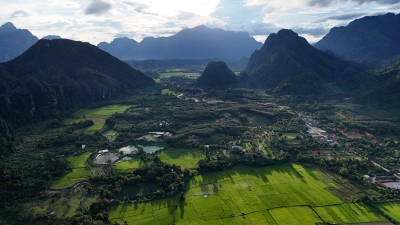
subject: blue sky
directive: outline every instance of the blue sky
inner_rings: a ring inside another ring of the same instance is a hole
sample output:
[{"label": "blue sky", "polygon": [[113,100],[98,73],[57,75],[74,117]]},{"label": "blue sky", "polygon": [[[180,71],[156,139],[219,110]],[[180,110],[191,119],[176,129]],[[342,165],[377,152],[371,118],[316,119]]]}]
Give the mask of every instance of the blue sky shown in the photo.
[{"label": "blue sky", "polygon": [[116,37],[129,37],[139,41],[145,37],[152,36],[157,37],[171,35],[182,29],[204,24],[210,27],[239,31],[247,31],[258,40],[263,42],[269,33],[276,32],[282,28],[292,29],[312,42],[316,42],[333,27],[346,25],[351,21],[362,16],[382,14],[388,12],[400,13],[400,0],[286,0],[167,0],[43,0],[39,1],[23,0],[1,1],[0,25],[6,22],[12,22],[19,28],[29,29],[35,36],[41,37],[52,34],[59,35],[65,38],[90,42],[96,44],[102,41],[110,41]]}]

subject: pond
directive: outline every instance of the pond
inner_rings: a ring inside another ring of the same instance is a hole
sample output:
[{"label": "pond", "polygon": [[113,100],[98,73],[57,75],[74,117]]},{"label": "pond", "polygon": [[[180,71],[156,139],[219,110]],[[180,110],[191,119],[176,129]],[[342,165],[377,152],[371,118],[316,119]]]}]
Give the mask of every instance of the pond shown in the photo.
[{"label": "pond", "polygon": [[149,154],[154,153],[163,149],[164,149],[164,147],[156,146],[146,146],[138,145],[138,147],[142,148],[144,152]]}]

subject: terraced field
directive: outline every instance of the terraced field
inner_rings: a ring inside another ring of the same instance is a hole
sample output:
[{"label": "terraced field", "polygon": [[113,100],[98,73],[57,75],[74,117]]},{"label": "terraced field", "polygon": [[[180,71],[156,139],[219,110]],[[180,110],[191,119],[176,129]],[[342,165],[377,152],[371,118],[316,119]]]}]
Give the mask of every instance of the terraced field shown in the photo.
[{"label": "terraced field", "polygon": [[106,106],[94,109],[83,109],[79,110],[73,114],[72,118],[68,119],[64,122],[67,124],[71,124],[75,122],[75,123],[86,120],[92,120],[94,123],[94,125],[90,127],[83,129],[82,132],[90,132],[102,130],[105,126],[105,122],[107,118],[108,118],[115,113],[120,113],[125,111],[132,106],[128,105],[109,105],[107,106]]},{"label": "terraced field", "polygon": [[52,183],[51,188],[55,188],[54,189],[66,187],[84,179],[88,178],[90,174],[85,165],[86,161],[89,157],[91,153],[90,152],[86,152],[81,155],[68,157],[66,160],[70,163],[72,168],[73,168],[71,172],[67,174],[63,177],[57,180]]},{"label": "terraced field", "polygon": [[[167,221],[173,220],[177,224],[301,224],[312,225],[323,220],[327,222],[336,223],[349,222],[354,223],[387,221],[383,217],[378,215],[373,209],[362,204],[344,203],[356,196],[362,196],[357,188],[341,178],[323,172],[317,169],[309,168],[295,164],[286,164],[288,165],[254,168],[240,166],[221,172],[197,176],[191,180],[183,201],[172,199],[165,202],[161,201],[154,203],[143,203],[135,205],[121,205],[114,207],[110,215],[111,222],[126,221],[130,224],[168,224]],[[330,211],[334,212],[331,217],[327,215]],[[157,219],[158,212],[161,216],[162,220]],[[363,216],[357,217],[361,212]]]},{"label": "terraced field", "polygon": [[205,158],[205,155],[203,151],[196,149],[167,149],[158,153],[158,155],[162,162],[169,164],[173,164],[178,165],[183,169],[197,168],[198,166],[198,161]]}]

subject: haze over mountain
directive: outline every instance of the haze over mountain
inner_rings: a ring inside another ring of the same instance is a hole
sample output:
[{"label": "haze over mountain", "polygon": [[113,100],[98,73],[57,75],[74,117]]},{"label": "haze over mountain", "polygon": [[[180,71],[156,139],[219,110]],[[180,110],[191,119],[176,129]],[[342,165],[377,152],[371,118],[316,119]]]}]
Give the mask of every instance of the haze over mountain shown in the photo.
[{"label": "haze over mountain", "polygon": [[17,58],[6,63],[0,64],[0,106],[0,117],[15,124],[23,124],[35,119],[55,115],[80,104],[112,99],[146,86],[152,85],[154,81],[118,59],[90,44],[63,39],[55,40],[40,40],[26,52]]},{"label": "haze over mountain", "polygon": [[265,88],[269,89],[275,93],[282,94],[309,95],[324,95],[339,94],[345,89],[350,89],[359,83],[355,82],[357,71],[351,64],[337,58],[333,55],[316,49],[312,46],[303,38],[291,30],[284,29],[275,34],[270,35],[261,49],[253,53],[242,77],[250,86],[260,88]]},{"label": "haze over mountain", "polygon": [[358,19],[352,22],[346,27],[338,27],[332,28],[330,32],[321,40],[315,44],[315,47],[322,50],[328,50],[345,59],[363,63],[372,66],[380,66],[384,61],[400,54],[400,14],[396,15],[392,13],[378,16],[369,16]]},{"label": "haze over mountain", "polygon": [[214,62],[209,62],[207,66],[202,74],[196,81],[196,85],[202,88],[203,88],[210,89],[208,88],[214,89],[225,88],[234,85],[236,82],[236,75],[230,70],[225,62],[221,61],[212,61]]},{"label": "haze over mountain", "polygon": [[121,59],[193,59],[216,58],[237,58],[248,57],[254,50],[258,49],[263,45],[252,38],[245,32],[239,32],[227,31],[220,29],[211,29],[202,25],[189,29],[185,29],[172,36],[156,38],[150,37],[144,39],[139,43],[134,40],[126,38],[118,38],[110,43],[103,42],[98,45],[99,48]]},{"label": "haze over mountain", "polygon": [[4,62],[12,59],[20,55],[35,43],[37,42],[38,38],[29,31],[25,29],[17,29],[12,23],[8,22],[0,26],[0,62]]}]

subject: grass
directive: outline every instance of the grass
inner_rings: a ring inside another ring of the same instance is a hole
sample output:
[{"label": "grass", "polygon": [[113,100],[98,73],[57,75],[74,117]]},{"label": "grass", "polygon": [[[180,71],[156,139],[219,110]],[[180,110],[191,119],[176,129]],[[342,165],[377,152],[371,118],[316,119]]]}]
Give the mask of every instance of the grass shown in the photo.
[{"label": "grass", "polygon": [[197,73],[191,73],[184,70],[168,70],[165,72],[160,74],[159,80],[160,79],[175,78],[183,78],[195,80],[196,79],[201,75]]},{"label": "grass", "polygon": [[392,202],[380,203],[375,206],[379,209],[379,210],[393,219],[399,223],[400,223],[400,201],[396,201],[398,202]]},{"label": "grass", "polygon": [[73,168],[71,172],[67,174],[63,177],[57,180],[52,183],[51,188],[55,189],[59,188],[63,188],[73,184],[79,181],[86,179],[90,174],[86,167],[85,166],[86,161],[89,157],[91,153],[90,152],[86,152],[81,155],[68,157],[66,160],[70,163],[71,167]]},{"label": "grass", "polygon": [[109,218],[112,223],[117,222],[122,222],[126,221],[128,224],[143,225],[154,224],[152,225],[161,224],[165,224],[165,225],[173,223],[173,218],[171,215],[177,203],[176,199],[166,199],[168,200],[163,200],[144,203],[130,204],[122,204],[113,207],[109,215]]},{"label": "grass", "polygon": [[316,207],[315,210],[318,214],[325,222],[332,223],[358,223],[377,222],[386,221],[386,219],[378,214],[370,207],[362,203],[346,203],[338,205],[332,206]]},{"label": "grass", "polygon": [[294,224],[311,225],[315,225],[316,222],[322,222],[318,215],[314,212],[312,208],[299,206],[300,207],[292,207],[280,208],[269,210],[269,212],[277,224]]},{"label": "grass", "polygon": [[176,94],[177,93],[169,89],[162,89],[162,95],[171,95],[175,96]]},{"label": "grass", "polygon": [[105,122],[107,118],[108,118],[115,113],[121,113],[125,111],[132,106],[128,105],[109,105],[103,107],[92,109],[83,109],[79,110],[73,114],[72,118],[66,120],[65,123],[68,124],[77,123],[86,120],[92,120],[94,123],[94,125],[84,129],[80,131],[84,132],[90,132],[99,131],[105,128]]},{"label": "grass", "polygon": [[173,164],[178,165],[183,169],[187,169],[196,168],[198,167],[198,161],[202,159],[205,159],[205,155],[203,151],[196,149],[167,149],[158,153],[158,155],[162,162],[169,164]]},{"label": "grass", "polygon": [[[169,224],[171,220],[178,224],[314,224],[322,219],[333,223],[340,223],[349,221],[353,223],[385,221],[383,217],[377,215],[373,209],[362,204],[345,203],[340,199],[346,196],[336,196],[328,190],[348,190],[343,192],[348,198],[360,191],[346,181],[336,176],[324,173],[317,169],[309,168],[295,164],[284,165],[259,168],[254,168],[239,166],[220,172],[199,175],[191,179],[183,201],[169,200],[175,207],[165,207],[166,203],[159,202],[122,205],[115,206],[110,213],[111,222],[126,221],[130,224],[151,224],[156,225]],[[332,209],[336,216],[331,218],[326,213]],[[162,214],[161,220],[155,220],[157,212]]]},{"label": "grass", "polygon": [[23,217],[29,218],[40,217],[48,217],[52,215],[59,219],[66,218],[71,218],[75,215],[77,211],[86,210],[95,202],[99,200],[97,196],[87,195],[83,193],[75,193],[71,195],[67,194],[63,194],[60,196],[53,196],[45,200],[39,200],[23,204],[21,207],[21,212],[25,215],[27,215]]},{"label": "grass", "polygon": [[133,160],[125,161],[114,164],[114,168],[118,171],[116,172],[130,172],[134,169],[136,169],[143,165],[143,161],[142,161],[139,159],[131,159]]}]

